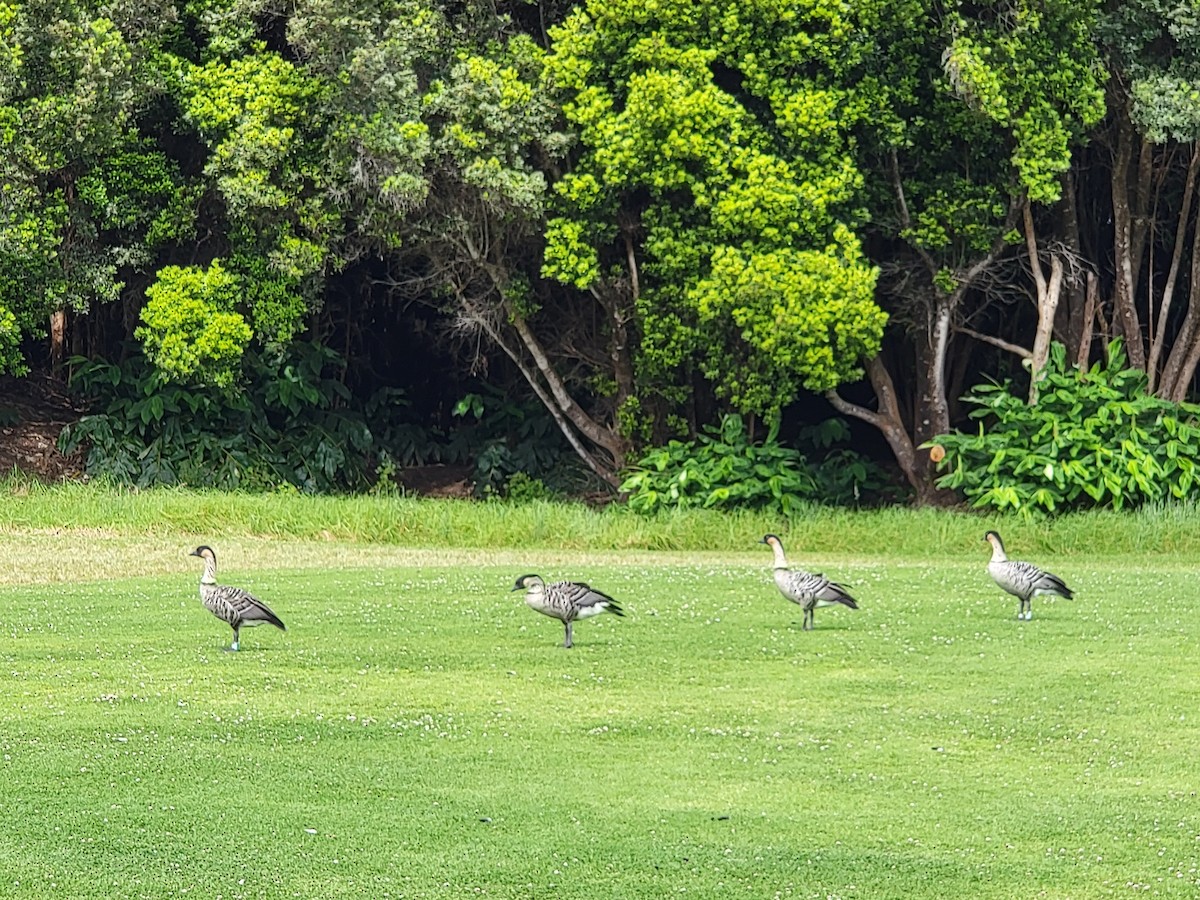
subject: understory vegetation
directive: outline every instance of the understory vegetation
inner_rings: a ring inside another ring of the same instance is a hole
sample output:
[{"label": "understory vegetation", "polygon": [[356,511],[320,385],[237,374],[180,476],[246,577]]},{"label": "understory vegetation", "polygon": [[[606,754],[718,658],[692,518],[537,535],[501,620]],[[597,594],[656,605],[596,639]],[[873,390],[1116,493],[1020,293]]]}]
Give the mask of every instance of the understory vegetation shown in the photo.
[{"label": "understory vegetation", "polygon": [[621,485],[631,510],[650,514],[662,509],[700,507],[707,509],[763,509],[787,517],[815,504],[849,505],[870,504],[881,499],[890,487],[888,476],[875,461],[843,445],[850,433],[843,420],[835,419],[801,429],[796,442],[807,446],[808,454],[779,443],[779,421],[772,422],[761,442],[752,441],[742,417],[728,414],[718,426],[707,429],[694,441],[670,441],[666,446],[651,450],[638,461]]},{"label": "understory vegetation", "polygon": [[119,365],[76,358],[70,386],[77,396],[96,410],[62,429],[58,448],[65,454],[83,453],[87,476],[140,488],[163,485],[263,491],[292,488],[308,493],[399,491],[398,469],[439,463],[471,466],[474,490],[481,497],[546,498],[584,489],[590,482],[543,407],[514,401],[493,390],[468,394],[453,408],[454,426],[441,429],[414,422],[403,391],[383,388],[361,401],[341,381],[345,361],[321,343],[306,343],[264,354],[250,354],[245,362],[245,380],[236,388],[180,384],[138,355]]},{"label": "understory vegetation", "polygon": [[1187,499],[1195,493],[1200,472],[1200,404],[1167,402],[1148,393],[1145,372],[1129,367],[1120,341],[1111,343],[1106,364],[1097,363],[1083,371],[1067,364],[1064,346],[1055,343],[1039,384],[1036,404],[1014,393],[1012,383],[979,385],[964,398],[979,423],[979,431],[942,435],[929,447],[945,448],[944,473],[938,485],[961,492],[976,507],[1004,510],[1054,512],[1096,506],[1117,509]]}]

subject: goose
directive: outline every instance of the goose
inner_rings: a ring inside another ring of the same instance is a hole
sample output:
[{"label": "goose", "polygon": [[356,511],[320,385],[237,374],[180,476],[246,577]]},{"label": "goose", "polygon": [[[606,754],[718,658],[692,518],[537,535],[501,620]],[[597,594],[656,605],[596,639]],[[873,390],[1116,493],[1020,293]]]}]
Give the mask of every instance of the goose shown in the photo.
[{"label": "goose", "polygon": [[203,558],[205,565],[199,587],[200,598],[205,607],[217,617],[230,625],[235,633],[230,651],[239,651],[239,628],[269,623],[284,631],[286,626],[264,603],[246,591],[236,587],[216,584],[216,554],[208,545],[201,545],[188,555]]},{"label": "goose", "polygon": [[528,574],[518,577],[511,591],[525,590],[525,603],[536,611],[562,621],[565,629],[564,648],[573,647],[572,626],[574,620],[588,618],[608,611],[618,616],[624,616],[624,612],[616,600],[582,582],[559,581],[548,585],[537,574]]},{"label": "goose", "polygon": [[780,538],[773,534],[767,534],[759,541],[771,547],[774,553],[774,577],[776,585],[785,598],[799,605],[804,610],[802,630],[813,630],[814,609],[839,603],[853,609],[858,609],[857,603],[844,586],[832,581],[820,574],[789,568]]},{"label": "goose", "polygon": [[1000,535],[995,531],[988,531],[983,538],[992,546],[992,556],[987,568],[989,573],[998,586],[1020,600],[1017,619],[1029,621],[1032,617],[1031,602],[1034,596],[1045,595],[1073,599],[1074,593],[1062,579],[1028,562],[1008,559]]}]

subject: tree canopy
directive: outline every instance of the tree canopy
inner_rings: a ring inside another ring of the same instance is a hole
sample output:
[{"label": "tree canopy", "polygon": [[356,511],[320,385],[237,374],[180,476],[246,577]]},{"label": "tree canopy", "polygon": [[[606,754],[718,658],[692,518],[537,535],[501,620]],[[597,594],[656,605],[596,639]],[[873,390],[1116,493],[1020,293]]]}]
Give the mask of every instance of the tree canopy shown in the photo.
[{"label": "tree canopy", "polygon": [[[733,413],[778,427],[790,411],[806,422],[828,409],[879,429],[919,499],[935,500],[934,474],[920,446],[965,420],[959,399],[974,382],[1018,375],[1033,401],[1054,339],[1073,363],[1088,365],[1117,336],[1150,394],[1182,402],[1200,365],[1200,201],[1200,72],[1196,10],[1168,0],[999,0],[965,5],[934,0],[696,2],[601,0],[445,4],[424,0],[153,0],[0,2],[0,370],[21,376],[32,365],[60,370],[69,354],[120,361],[141,352],[166,382],[234,393],[306,346],[334,353],[350,403],[365,403],[379,391],[445,393],[420,404],[441,423],[490,388],[541,407],[554,434],[596,476],[616,488],[635,453],[675,438],[693,438]],[[438,385],[411,357],[449,367]]]}]

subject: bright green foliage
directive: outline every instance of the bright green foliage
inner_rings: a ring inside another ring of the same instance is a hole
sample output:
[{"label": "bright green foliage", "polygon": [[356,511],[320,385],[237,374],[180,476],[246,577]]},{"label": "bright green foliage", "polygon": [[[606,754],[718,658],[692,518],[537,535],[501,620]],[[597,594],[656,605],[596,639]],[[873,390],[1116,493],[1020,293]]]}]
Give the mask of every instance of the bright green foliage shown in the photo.
[{"label": "bright green foliage", "polygon": [[0,306],[0,370],[17,375],[26,374],[27,368],[20,350],[21,331],[15,315],[6,308]]},{"label": "bright green foliage", "polygon": [[235,307],[241,293],[241,281],[215,261],[208,268],[167,266],[159,271],[157,281],[147,289],[147,302],[141,314],[143,324],[135,332],[150,360],[169,377],[226,387],[232,384],[238,372],[241,357],[252,336],[251,328]]},{"label": "bright green foliage", "polygon": [[246,55],[229,61],[215,60],[186,69],[182,82],[183,113],[212,151],[205,170],[221,195],[237,255],[264,258],[275,275],[298,286],[306,279],[322,276],[335,261],[333,241],[340,233],[340,214],[321,191],[320,148],[323,121],[320,104],[324,91],[321,80],[306,74],[301,68],[260,46]]},{"label": "bright green foliage", "polygon": [[[823,251],[780,249],[748,256],[739,248],[718,248],[713,254],[710,275],[696,283],[689,295],[713,343],[700,368],[741,409],[773,410],[803,387],[815,390],[828,389],[855,376],[857,361],[878,348],[887,316],[873,302],[875,271],[863,263],[858,243],[847,231],[838,230],[839,244]],[[814,341],[812,335],[823,335],[825,340]]]},{"label": "bright green foliage", "polygon": [[309,309],[298,278],[289,276],[278,271],[267,257],[242,252],[231,261],[231,268],[237,273],[239,285],[243,291],[242,300],[255,336],[266,345],[285,345],[301,330]]},{"label": "bright green foliage", "polygon": [[[195,191],[184,188],[177,165],[144,140],[126,144],[101,160],[76,182],[78,197],[86,207],[98,230],[111,242],[121,237],[128,246],[121,261],[123,265],[149,265],[153,258],[152,250],[170,242],[190,239],[194,234],[194,213]],[[138,234],[145,236],[140,244],[134,240]]]},{"label": "bright green foliage", "polygon": [[[871,61],[871,90],[863,96],[873,107],[864,123],[860,157],[867,176],[867,199],[872,214],[866,227],[884,249],[879,256],[892,264],[910,262],[921,269],[919,290],[907,276],[900,279],[901,291],[894,308],[902,320],[924,321],[926,310],[909,311],[927,294],[952,295],[964,270],[990,251],[1002,233],[1016,179],[1005,153],[996,151],[1008,143],[997,125],[952,95],[943,67],[944,38],[935,25],[935,5],[924,0],[889,4],[880,40],[889,48]],[[903,207],[899,203],[897,180],[903,191]],[[880,286],[893,294],[889,279]],[[937,270],[928,273],[930,260]]]},{"label": "bright green foliage", "polygon": [[621,485],[621,491],[628,493],[628,507],[639,513],[653,513],[661,509],[697,507],[725,509],[741,507],[770,509],[785,514],[796,512],[816,496],[816,482],[802,453],[778,443],[778,424],[773,426],[762,443],[752,443],[740,416],[727,415],[719,427],[710,427],[694,441],[671,440],[665,447],[653,449],[646,453]]},{"label": "bright green foliage", "polygon": [[[871,296],[876,271],[864,260],[853,232],[862,180],[853,160],[851,133],[862,111],[854,70],[871,52],[875,5],[759,2],[734,8],[713,2],[648,4],[634,0],[589,3],[557,29],[545,72],[580,140],[574,166],[555,184],[557,202],[548,227],[544,274],[577,288],[591,288],[610,278],[638,279],[639,388],[680,379],[694,360],[734,407],[774,417],[800,386],[819,390],[859,376],[859,359],[876,351],[885,318]],[[638,271],[630,269],[630,240]]]},{"label": "bright green foliage", "polygon": [[[177,172],[161,150],[139,137],[138,117],[165,89],[159,48],[176,21],[174,5],[156,0],[138,3],[121,0],[103,5],[85,0],[56,0],[39,4],[6,4],[0,7],[0,239],[0,303],[14,319],[7,324],[24,335],[43,335],[50,312],[64,308],[82,311],[117,299],[130,269],[147,265],[158,246],[187,232],[192,217]],[[23,363],[8,340],[0,365],[19,370]]]},{"label": "bright green foliage", "polygon": [[1107,363],[1082,372],[1068,365],[1064,346],[1054,343],[1035,406],[1027,403],[1023,392],[1014,392],[1011,385],[979,385],[963,399],[976,407],[970,416],[982,420],[978,434],[955,433],[935,439],[947,450],[939,486],[961,491],[974,506],[1028,512],[1060,512],[1089,506],[1123,507],[1191,498],[1200,479],[1200,405],[1171,403],[1146,394],[1146,373],[1128,367],[1119,340],[1110,345]]},{"label": "bright green foliage", "polygon": [[297,168],[297,148],[305,127],[310,121],[320,89],[319,84],[278,55],[264,51],[226,63],[212,62],[188,69],[183,83],[184,115],[213,150],[208,166],[235,220],[260,210],[277,211],[289,208],[296,202],[296,191],[303,186],[303,170]]},{"label": "bright green foliage", "polygon": [[950,39],[942,61],[954,90],[970,107],[998,125],[1009,138],[1012,164],[1031,200],[1044,203],[1057,200],[1061,192],[1061,176],[1071,165],[1071,145],[1104,116],[1104,72],[1095,41],[1095,18],[1100,6],[1095,0],[1016,1],[977,5],[970,16],[956,11],[947,18]]}]

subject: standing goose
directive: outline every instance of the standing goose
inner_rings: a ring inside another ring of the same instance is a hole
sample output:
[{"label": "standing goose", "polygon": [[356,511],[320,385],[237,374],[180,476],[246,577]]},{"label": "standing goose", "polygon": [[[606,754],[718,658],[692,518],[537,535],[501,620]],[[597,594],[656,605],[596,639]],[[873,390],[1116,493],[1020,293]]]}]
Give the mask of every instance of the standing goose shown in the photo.
[{"label": "standing goose", "polygon": [[1008,559],[1000,535],[995,531],[988,531],[983,539],[992,546],[992,556],[987,568],[989,573],[999,587],[1020,599],[1018,619],[1027,621],[1032,619],[1031,601],[1034,596],[1047,595],[1073,599],[1073,591],[1069,589],[1062,579],[1027,562]]},{"label": "standing goose", "polygon": [[819,573],[811,573],[797,569],[789,569],[780,538],[773,534],[768,534],[759,542],[769,545],[774,553],[774,579],[779,590],[787,599],[799,605],[804,610],[802,630],[813,630],[814,609],[839,603],[856,610],[859,606],[843,585],[833,582]]},{"label": "standing goose", "polygon": [[525,603],[536,611],[562,621],[565,628],[564,648],[573,647],[572,625],[575,620],[591,617],[607,611],[619,616],[625,616],[617,601],[605,594],[592,588],[587,583],[562,581],[546,585],[542,578],[534,573],[518,577],[512,591],[525,590]]},{"label": "standing goose", "polygon": [[200,582],[199,591],[202,602],[209,611],[232,627],[234,635],[231,651],[239,651],[239,628],[269,623],[286,632],[284,624],[266,605],[249,593],[236,587],[217,584],[215,551],[203,544],[189,554],[204,559],[205,566]]}]

